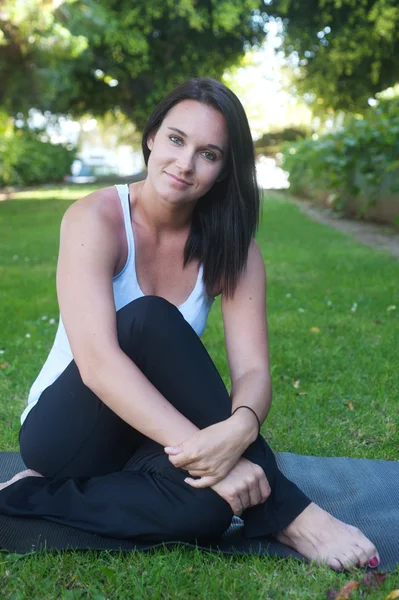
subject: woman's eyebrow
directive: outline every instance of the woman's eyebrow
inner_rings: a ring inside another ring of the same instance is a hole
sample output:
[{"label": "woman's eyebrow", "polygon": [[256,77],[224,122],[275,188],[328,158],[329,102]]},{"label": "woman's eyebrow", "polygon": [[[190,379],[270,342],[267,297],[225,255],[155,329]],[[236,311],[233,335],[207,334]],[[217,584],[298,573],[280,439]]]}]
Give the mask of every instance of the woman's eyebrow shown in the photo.
[{"label": "woman's eyebrow", "polygon": [[[169,127],[167,128],[178,133],[183,137],[187,137],[187,134],[181,130],[177,128],[173,127]],[[224,154],[224,150],[220,147],[216,145],[212,144],[207,144],[207,147],[218,150],[222,153],[220,154]]]}]

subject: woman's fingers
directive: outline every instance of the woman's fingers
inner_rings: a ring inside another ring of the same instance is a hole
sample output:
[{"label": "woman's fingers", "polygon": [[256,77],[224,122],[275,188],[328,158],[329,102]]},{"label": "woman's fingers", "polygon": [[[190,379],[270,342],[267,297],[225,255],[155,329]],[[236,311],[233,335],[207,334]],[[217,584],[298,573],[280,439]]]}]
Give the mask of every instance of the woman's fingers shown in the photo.
[{"label": "woman's fingers", "polygon": [[183,468],[191,466],[194,466],[196,461],[192,459],[188,459],[182,454],[173,455],[169,454],[169,460],[172,464],[178,468]]},{"label": "woman's fingers", "polygon": [[261,501],[262,503],[266,501],[269,497],[271,493],[271,488],[269,483],[264,472],[263,473],[263,477],[262,475],[259,481],[259,486],[261,493]]},{"label": "woman's fingers", "polygon": [[193,477],[212,477],[219,481],[223,479],[227,474],[226,472],[220,469],[216,470],[203,469],[199,468],[195,468],[185,469],[185,467],[181,467],[189,472],[188,473]]},{"label": "woman's fingers", "polygon": [[218,479],[214,477],[209,477],[205,476],[195,480],[189,477],[185,478],[184,481],[192,487],[200,489],[203,488],[210,487],[217,484],[222,478]]},{"label": "woman's fingers", "polygon": [[199,466],[194,465],[192,466],[188,466],[186,470],[193,476],[203,476],[215,474],[214,469],[212,470],[208,467],[199,465]]},{"label": "woman's fingers", "polygon": [[[190,476],[195,477],[211,477],[216,475],[213,473],[209,473],[205,471],[199,470],[188,470],[188,472]],[[185,470],[187,470],[187,469],[182,468]]]},{"label": "woman's fingers", "polygon": [[[206,475],[201,468],[191,468],[189,471],[190,477],[185,478],[185,482],[190,486],[198,489],[215,486],[215,491],[221,495],[229,504],[235,516],[241,516],[244,510],[262,503],[266,501],[271,492],[270,486],[263,469],[260,466],[252,464],[250,472],[238,474],[243,470],[242,466],[238,469],[238,473],[233,475],[232,471],[228,476],[229,482],[225,481],[225,475],[215,476],[215,474],[210,475]],[[222,482],[222,488],[217,486],[218,482]],[[193,477],[199,477],[199,479],[193,479]]]},{"label": "woman's fingers", "polygon": [[245,483],[236,488],[235,493],[229,497],[228,501],[234,513],[239,517],[243,511],[249,508],[265,502],[270,495],[271,489],[263,469],[259,466],[259,470],[252,479],[247,479]]},{"label": "woman's fingers", "polygon": [[[198,471],[199,474],[204,474],[208,472],[212,467],[205,460],[200,457],[193,458],[189,457],[185,457],[184,454],[179,454],[175,455],[169,455],[169,461],[177,468],[183,468],[189,471],[193,470]],[[213,470],[216,466],[213,465]]]},{"label": "woman's fingers", "polygon": [[252,506],[254,501],[254,497],[258,495],[257,491],[251,487],[248,487],[244,492],[240,494],[240,499],[243,510],[243,511]]},{"label": "woman's fingers", "polygon": [[242,494],[241,497],[245,502],[244,509],[264,503],[270,495],[271,489],[267,479],[263,470],[260,466],[255,472],[255,477],[250,483],[249,481],[247,489],[249,493],[245,495],[245,498]]},{"label": "woman's fingers", "polygon": [[235,516],[241,516],[241,515],[244,510],[244,509],[238,497],[234,502],[230,503],[232,509]]},{"label": "woman's fingers", "polygon": [[245,503],[245,509],[255,506],[263,502],[262,497],[262,491],[261,491],[258,479],[255,479],[248,487],[248,491],[245,498],[246,502]]},{"label": "woman's fingers", "polygon": [[256,483],[251,489],[249,495],[249,500],[250,502],[247,508],[260,504],[262,501],[262,496],[260,488],[258,482],[256,482]]}]

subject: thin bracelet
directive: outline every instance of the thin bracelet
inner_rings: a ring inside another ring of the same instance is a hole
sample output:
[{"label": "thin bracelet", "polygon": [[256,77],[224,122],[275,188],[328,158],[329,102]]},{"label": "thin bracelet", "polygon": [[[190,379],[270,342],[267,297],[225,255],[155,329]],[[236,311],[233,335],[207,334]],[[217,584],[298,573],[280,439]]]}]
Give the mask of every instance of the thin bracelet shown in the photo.
[{"label": "thin bracelet", "polygon": [[240,408],[246,408],[252,411],[256,418],[258,422],[259,432],[258,430],[258,435],[260,434],[261,428],[261,424],[259,419],[255,411],[250,407],[245,405],[242,405],[238,407],[233,411],[232,415]]}]

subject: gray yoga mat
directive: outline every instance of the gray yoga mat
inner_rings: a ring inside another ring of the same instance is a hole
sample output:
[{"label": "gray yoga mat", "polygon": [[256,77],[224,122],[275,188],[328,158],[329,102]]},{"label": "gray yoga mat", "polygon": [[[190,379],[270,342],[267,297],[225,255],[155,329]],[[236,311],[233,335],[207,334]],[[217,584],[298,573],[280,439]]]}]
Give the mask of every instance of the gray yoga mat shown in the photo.
[{"label": "gray yoga mat", "polygon": [[[335,457],[330,458],[297,455],[289,453],[276,454],[279,467],[288,478],[292,480],[315,502],[338,518],[361,529],[374,543],[379,550],[381,561],[378,571],[393,571],[399,564],[399,462]],[[241,519],[234,517],[229,529],[219,538],[191,544],[177,541],[150,544],[132,540],[108,538],[42,519],[17,518],[0,515],[0,548],[22,554],[37,551],[57,549],[90,549],[123,551],[144,550],[161,546],[180,544],[190,547],[196,546],[211,552],[221,551],[226,554],[251,554],[303,558],[297,553],[269,537],[261,537],[249,540],[245,538]],[[26,468],[19,453],[0,453],[0,481],[6,481],[16,473]]]}]

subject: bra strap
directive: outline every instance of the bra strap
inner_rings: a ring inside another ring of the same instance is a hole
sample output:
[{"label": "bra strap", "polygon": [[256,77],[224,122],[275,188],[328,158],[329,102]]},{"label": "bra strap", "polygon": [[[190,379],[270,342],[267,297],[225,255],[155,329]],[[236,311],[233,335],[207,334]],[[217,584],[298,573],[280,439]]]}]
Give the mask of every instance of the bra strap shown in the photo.
[{"label": "bra strap", "polygon": [[128,204],[130,217],[130,221],[132,218],[131,210],[130,195],[130,189],[129,184],[126,184],[128,191]]}]

